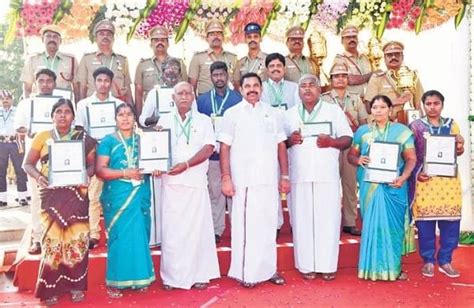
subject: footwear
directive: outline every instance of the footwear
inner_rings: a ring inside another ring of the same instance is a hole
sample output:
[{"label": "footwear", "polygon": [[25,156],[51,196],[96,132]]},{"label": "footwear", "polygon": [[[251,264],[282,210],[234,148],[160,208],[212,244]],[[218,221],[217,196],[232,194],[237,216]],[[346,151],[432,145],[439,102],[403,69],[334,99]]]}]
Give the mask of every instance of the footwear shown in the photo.
[{"label": "footwear", "polygon": [[71,291],[71,301],[75,303],[83,301],[85,299],[85,295],[84,292],[80,291]]},{"label": "footwear", "polygon": [[48,297],[45,301],[44,299],[44,303],[46,306],[50,306],[58,304],[59,300],[57,296],[53,296],[49,298]]},{"label": "footwear", "polygon": [[439,272],[440,272],[446,275],[451,278],[456,278],[460,276],[460,273],[455,269],[454,269],[450,263],[445,263],[447,264],[441,265],[438,268]]},{"label": "footwear", "polygon": [[207,289],[208,285],[207,283],[195,283],[192,287],[199,290]]},{"label": "footwear", "polygon": [[285,284],[286,281],[282,276],[281,277],[279,273],[275,273],[269,281],[277,285],[281,285]]},{"label": "footwear", "polygon": [[89,241],[89,249],[91,250],[98,246],[99,242],[99,239],[91,238]]},{"label": "footwear", "polygon": [[7,202],[0,202],[0,207],[5,207],[9,204]]},{"label": "footwear", "polygon": [[248,288],[251,289],[255,287],[256,285],[256,283],[242,282],[241,284],[244,288]]},{"label": "footwear", "polygon": [[434,275],[434,264],[432,263],[425,263],[421,270],[422,275],[426,277],[433,277]]},{"label": "footwear", "polygon": [[117,299],[122,297],[123,295],[121,291],[119,289],[115,288],[107,287],[107,294],[109,298],[113,299]]},{"label": "footwear", "polygon": [[25,199],[20,199],[18,202],[20,206],[26,206],[28,205],[28,201]]},{"label": "footwear", "polygon": [[402,270],[397,278],[397,280],[403,281],[408,280],[408,275],[404,272]]},{"label": "footwear", "polygon": [[33,242],[29,249],[28,248],[28,253],[32,255],[36,255],[41,254],[41,246],[39,242]]},{"label": "footwear", "polygon": [[335,280],[336,276],[336,273],[334,272],[332,273],[323,273],[322,276],[323,280],[328,281],[330,281]]},{"label": "footwear", "polygon": [[216,244],[220,242],[221,240],[221,236],[217,234],[215,234],[215,242]]},{"label": "footwear", "polygon": [[307,280],[311,280],[316,279],[317,275],[315,272],[312,272],[308,273],[302,273],[303,278]]},{"label": "footwear", "polygon": [[350,234],[354,236],[359,236],[361,235],[361,231],[355,226],[344,226],[342,230],[345,234],[346,233]]},{"label": "footwear", "polygon": [[173,287],[169,285],[165,284],[163,284],[162,288],[164,289],[162,290],[168,291],[173,290]]}]

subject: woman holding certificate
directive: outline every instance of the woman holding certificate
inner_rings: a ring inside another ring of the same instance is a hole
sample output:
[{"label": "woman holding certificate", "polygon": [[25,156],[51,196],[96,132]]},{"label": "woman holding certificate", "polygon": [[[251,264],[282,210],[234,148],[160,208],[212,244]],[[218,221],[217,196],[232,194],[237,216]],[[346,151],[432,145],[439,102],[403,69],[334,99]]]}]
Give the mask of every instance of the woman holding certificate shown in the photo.
[{"label": "woman holding certificate", "polygon": [[355,133],[352,147],[348,155],[349,162],[358,166],[357,175],[360,189],[359,198],[361,216],[363,220],[363,226],[360,249],[358,277],[363,279],[378,280],[386,280],[407,279],[406,274],[401,271],[401,258],[404,235],[405,216],[408,204],[406,182],[415,166],[416,160],[412,133],[405,125],[390,122],[389,117],[392,110],[392,103],[388,97],[381,95],[376,95],[370,103],[371,114],[374,118],[374,122],[360,127]]},{"label": "woman holding certificate", "polygon": [[[87,177],[94,175],[95,149],[95,141],[81,132],[70,128],[74,118],[74,109],[70,100],[61,98],[58,102],[53,105],[51,113],[54,127],[52,131],[44,131],[37,133],[33,140],[32,145],[24,164],[24,169],[31,177],[35,178],[40,188],[41,204],[41,211],[44,234],[42,240],[42,257],[35,294],[46,304],[51,305],[56,304],[62,294],[69,292],[74,303],[84,300],[84,292],[87,288],[88,250],[89,232],[87,185]],[[68,148],[74,148],[79,143],[79,150],[72,153],[66,153]],[[36,169],[38,161],[41,161],[41,170]],[[56,144],[62,144],[66,147],[56,147]],[[61,175],[56,177],[56,172]]]},{"label": "woman holding certificate", "polygon": [[108,235],[108,253],[106,275],[107,294],[112,298],[118,298],[122,296],[121,289],[130,288],[145,291],[150,284],[155,280],[155,275],[149,247],[149,241],[151,221],[150,217],[151,197],[149,181],[149,176],[143,176],[138,168],[138,134],[134,131],[136,116],[133,106],[124,103],[116,107],[116,118],[117,131],[104,137],[99,144],[97,152],[98,156],[96,165],[97,175],[105,181],[100,200],[102,204],[106,227]]},{"label": "woman holding certificate", "polygon": [[[411,203],[413,215],[418,231],[419,252],[424,261],[424,265],[421,270],[422,274],[427,277],[434,277],[435,263],[438,263],[440,272],[452,278],[460,276],[459,272],[451,265],[452,255],[458,244],[459,238],[461,213],[462,197],[460,177],[457,172],[456,157],[464,152],[464,141],[460,134],[459,126],[450,118],[440,117],[444,104],[444,96],[436,90],[432,90],[425,93],[422,97],[422,101],[426,116],[411,123],[410,127],[414,133],[417,163],[409,183],[409,196]],[[436,224],[440,231],[440,247],[436,256]]]}]

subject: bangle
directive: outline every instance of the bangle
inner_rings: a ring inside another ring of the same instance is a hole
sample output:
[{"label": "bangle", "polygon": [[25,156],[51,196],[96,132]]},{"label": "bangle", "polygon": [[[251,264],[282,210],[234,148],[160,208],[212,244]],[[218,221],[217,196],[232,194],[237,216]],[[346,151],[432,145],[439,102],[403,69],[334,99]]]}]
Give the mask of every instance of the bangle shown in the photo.
[{"label": "bangle", "polygon": [[125,178],[125,169],[122,169],[122,177]]},{"label": "bangle", "polygon": [[290,178],[289,175],[281,175],[280,178],[284,180],[288,180],[289,182]]},{"label": "bangle", "polygon": [[187,171],[190,167],[189,162],[188,161],[184,162],[186,163],[186,169]]}]

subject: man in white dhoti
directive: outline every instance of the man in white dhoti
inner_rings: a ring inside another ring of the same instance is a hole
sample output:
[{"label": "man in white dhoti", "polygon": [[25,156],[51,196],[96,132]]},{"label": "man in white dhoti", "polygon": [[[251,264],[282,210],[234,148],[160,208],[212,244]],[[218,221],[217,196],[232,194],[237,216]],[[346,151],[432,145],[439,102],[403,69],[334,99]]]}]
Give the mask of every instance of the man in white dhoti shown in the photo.
[{"label": "man in white dhoti", "polygon": [[299,93],[302,103],[288,110],[285,114],[287,128],[291,177],[293,220],[293,235],[295,266],[302,274],[305,279],[316,279],[316,273],[322,273],[325,280],[333,280],[337,269],[341,218],[341,210],[339,164],[339,152],[350,146],[352,139],[352,131],[341,108],[337,104],[325,102],[320,99],[320,84],[318,78],[313,75],[306,74],[299,79]]},{"label": "man in white dhoti", "polygon": [[[262,83],[260,77],[254,73],[247,73],[240,78],[241,90],[244,100],[226,111],[218,138],[221,143],[221,156],[222,192],[228,196],[233,196],[232,225],[231,243],[232,247],[230,270],[228,276],[241,282],[244,287],[254,287],[257,283],[269,280],[276,284],[281,285],[285,283],[285,279],[278,274],[276,266],[277,253],[276,248],[276,239],[277,215],[279,203],[278,192],[287,193],[290,187],[288,172],[288,162],[284,131],[276,110],[267,104],[260,102]],[[277,176],[280,169],[280,177]]]},{"label": "man in white dhoti", "polygon": [[173,167],[168,172],[162,176],[162,226],[161,263],[160,272],[164,289],[169,290],[173,288],[189,289],[193,287],[199,289],[205,289],[209,281],[220,276],[217,254],[214,236],[213,225],[207,178],[208,160],[214,150],[215,138],[211,119],[205,115],[192,110],[191,106],[195,97],[192,85],[186,82],[180,82],[174,87],[173,100],[177,108],[172,112],[161,116],[158,122],[158,128],[171,129],[171,146]]}]

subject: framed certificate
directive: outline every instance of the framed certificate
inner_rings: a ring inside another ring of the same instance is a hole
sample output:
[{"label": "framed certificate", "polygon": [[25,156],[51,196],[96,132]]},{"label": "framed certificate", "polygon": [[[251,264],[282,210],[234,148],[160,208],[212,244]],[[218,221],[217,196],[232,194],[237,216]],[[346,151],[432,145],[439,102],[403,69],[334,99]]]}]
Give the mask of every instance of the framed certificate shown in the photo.
[{"label": "framed certificate", "polygon": [[31,101],[31,118],[29,132],[31,134],[37,133],[37,132],[51,129],[53,122],[51,113],[53,105],[62,97],[58,96],[35,96]]},{"label": "framed certificate", "polygon": [[364,180],[369,182],[380,183],[391,183],[398,175],[398,168],[400,148],[400,144],[398,143],[375,141],[370,145],[369,157],[370,161],[367,167]]},{"label": "framed certificate", "polygon": [[54,141],[49,147],[49,187],[75,186],[87,183],[87,176],[85,158],[85,146],[83,140],[70,140],[64,141]]},{"label": "framed certificate", "polygon": [[143,173],[150,173],[155,170],[166,172],[171,168],[171,134],[170,129],[165,129],[158,131],[152,128],[150,129],[143,129],[141,136],[140,134],[138,157],[138,168],[143,169]]},{"label": "framed certificate", "polygon": [[456,140],[454,135],[445,135],[443,136],[428,136],[425,140],[425,148],[424,171],[430,176],[436,176],[455,177],[457,174]]},{"label": "framed certificate", "polygon": [[93,102],[87,106],[87,115],[89,126],[89,133],[91,137],[98,140],[102,139],[105,135],[113,133],[116,131],[115,112],[116,105],[114,101],[108,101],[106,102]]},{"label": "framed certificate", "polygon": [[305,122],[301,127],[301,133],[304,139],[305,138],[312,137],[316,137],[321,134],[323,134],[331,136],[333,132],[332,122]]},{"label": "framed certificate", "polygon": [[420,110],[412,109],[407,109],[406,111],[405,109],[406,117],[408,124],[410,124],[414,121],[421,118],[421,114]]},{"label": "framed certificate", "polygon": [[73,99],[73,93],[71,90],[62,88],[55,88],[53,91],[53,96],[58,96],[63,98],[68,99],[72,101]]},{"label": "framed certificate", "polygon": [[173,92],[173,88],[157,88],[156,95],[156,110],[158,110],[159,114],[164,114],[169,113],[173,110],[174,106],[174,102],[172,96]]}]

